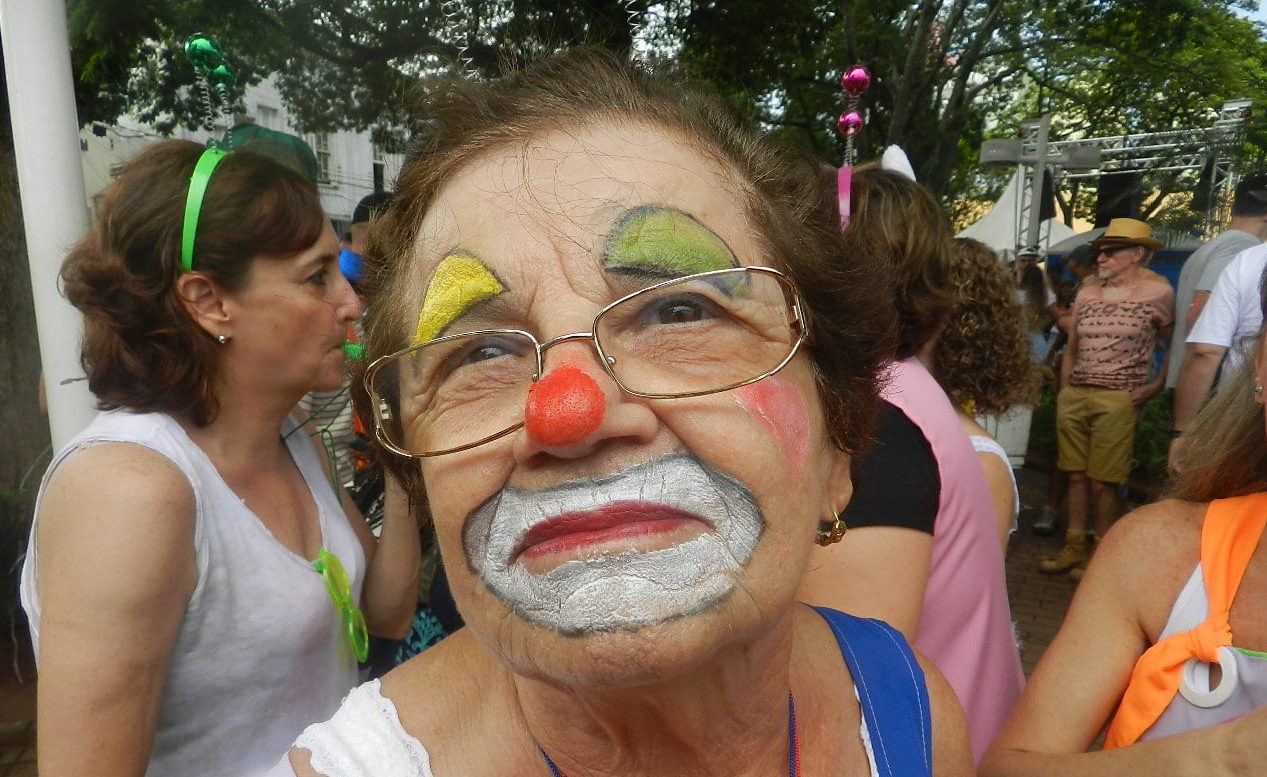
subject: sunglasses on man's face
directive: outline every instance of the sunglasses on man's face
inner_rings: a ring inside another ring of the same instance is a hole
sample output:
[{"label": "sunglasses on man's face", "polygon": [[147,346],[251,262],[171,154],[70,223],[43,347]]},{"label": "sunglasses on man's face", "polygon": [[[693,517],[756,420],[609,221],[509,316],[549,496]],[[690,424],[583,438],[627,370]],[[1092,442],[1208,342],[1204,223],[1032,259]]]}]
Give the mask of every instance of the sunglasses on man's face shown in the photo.
[{"label": "sunglasses on man's face", "polygon": [[1135,248],[1135,246],[1127,244],[1122,245],[1104,246],[1099,249],[1098,254],[1099,255],[1111,257],[1123,250]]}]

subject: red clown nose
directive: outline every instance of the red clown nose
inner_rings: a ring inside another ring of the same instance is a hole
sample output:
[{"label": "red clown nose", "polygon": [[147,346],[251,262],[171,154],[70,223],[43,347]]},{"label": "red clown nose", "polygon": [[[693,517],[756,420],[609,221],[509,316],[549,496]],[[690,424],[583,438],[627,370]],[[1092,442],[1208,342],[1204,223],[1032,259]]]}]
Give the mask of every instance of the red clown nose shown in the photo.
[{"label": "red clown nose", "polygon": [[561,366],[530,386],[525,412],[525,423],[529,434],[547,446],[556,447],[572,445],[581,442],[596,430],[602,421],[605,409],[605,397],[597,383],[582,370],[569,366]]}]

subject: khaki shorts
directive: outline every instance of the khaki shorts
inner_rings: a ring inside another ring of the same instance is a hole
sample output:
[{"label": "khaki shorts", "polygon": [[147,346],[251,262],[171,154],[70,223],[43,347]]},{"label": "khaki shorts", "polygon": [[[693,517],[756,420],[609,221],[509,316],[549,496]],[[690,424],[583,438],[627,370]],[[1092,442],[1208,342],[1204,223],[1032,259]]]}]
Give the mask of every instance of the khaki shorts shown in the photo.
[{"label": "khaki shorts", "polygon": [[1070,472],[1084,472],[1093,480],[1116,484],[1125,482],[1130,475],[1136,417],[1136,409],[1128,391],[1090,386],[1070,385],[1060,391],[1057,400],[1057,419],[1058,469]]}]

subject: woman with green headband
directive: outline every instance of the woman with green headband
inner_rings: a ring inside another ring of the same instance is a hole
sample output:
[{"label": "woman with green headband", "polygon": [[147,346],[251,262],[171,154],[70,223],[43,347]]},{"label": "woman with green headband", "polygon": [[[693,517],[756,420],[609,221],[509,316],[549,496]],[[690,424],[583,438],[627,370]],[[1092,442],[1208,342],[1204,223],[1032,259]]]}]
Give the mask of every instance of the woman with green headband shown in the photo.
[{"label": "woman with green headband", "polygon": [[312,183],[272,160],[244,151],[228,153],[181,140],[154,144],[121,168],[102,199],[95,228],[72,250],[61,271],[65,294],[84,315],[83,364],[103,412],[54,458],[41,487],[21,587],[38,663],[38,758],[42,773],[62,775],[250,775],[264,772],[305,725],[328,716],[355,683],[369,633],[403,637],[413,612],[418,553],[416,524],[394,497],[377,542],[290,411],[308,390],[338,388],[345,370],[344,328],[360,316],[362,306],[337,267],[338,244]]}]

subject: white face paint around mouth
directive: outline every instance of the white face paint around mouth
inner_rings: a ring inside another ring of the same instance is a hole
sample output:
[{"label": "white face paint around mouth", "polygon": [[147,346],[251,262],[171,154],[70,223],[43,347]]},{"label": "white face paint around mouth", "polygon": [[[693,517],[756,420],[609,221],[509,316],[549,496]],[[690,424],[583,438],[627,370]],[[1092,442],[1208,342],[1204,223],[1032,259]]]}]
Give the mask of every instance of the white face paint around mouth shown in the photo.
[{"label": "white face paint around mouth", "polygon": [[[463,544],[468,563],[488,589],[526,620],[571,635],[636,629],[701,611],[727,597],[764,531],[764,520],[752,494],[742,483],[687,454],[674,454],[649,461],[608,477],[575,481],[542,491],[524,491],[508,485],[469,515],[463,531]],[[693,514],[713,525],[703,534],[671,547],[651,551],[627,550],[567,561],[541,575],[529,571],[514,553],[528,530],[562,514],[594,510],[621,501],[656,504]]]}]

